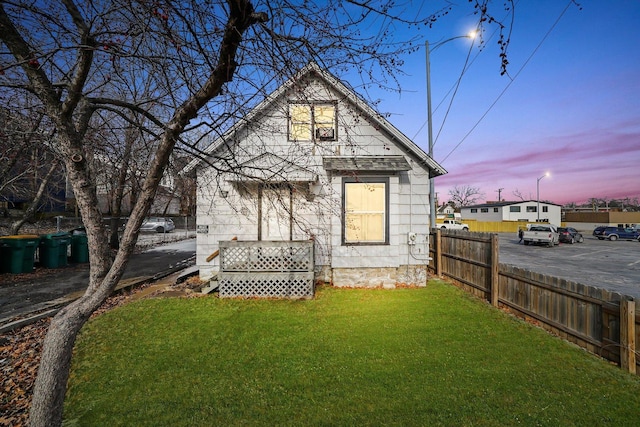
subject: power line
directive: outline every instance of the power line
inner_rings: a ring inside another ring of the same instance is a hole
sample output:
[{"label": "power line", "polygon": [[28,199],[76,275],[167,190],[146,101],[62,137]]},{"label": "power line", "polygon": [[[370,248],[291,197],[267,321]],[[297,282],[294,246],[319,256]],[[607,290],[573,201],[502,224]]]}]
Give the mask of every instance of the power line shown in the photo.
[{"label": "power line", "polygon": [[[445,101],[449,96],[454,89],[458,90],[457,89],[457,85],[460,81],[462,77],[475,61],[479,57],[480,52],[478,52],[469,63],[467,55],[467,60],[456,83],[454,83],[437,105],[433,111],[434,113],[437,112],[440,107]],[[415,140],[420,132],[424,129],[428,122],[426,119],[418,130],[417,130],[412,139]],[[439,130],[438,135],[441,134]],[[489,40],[494,36],[492,35]],[[471,48],[474,46],[472,44]],[[442,129],[442,125],[440,129]]]},{"label": "power line", "polygon": [[[461,83],[463,77],[465,73],[468,69],[470,56],[475,43],[475,38],[474,38],[469,48],[462,71],[456,82],[454,87],[455,89],[452,95],[443,119],[437,134],[434,140],[433,145],[435,146],[442,131],[445,123],[451,110],[453,102],[455,98]],[[477,33],[480,29],[475,29]]]},{"label": "power line", "polygon": [[[469,57],[475,44],[475,37],[470,47],[462,70],[457,80],[446,93],[433,111],[435,113],[446,100],[455,88],[455,93],[453,94],[446,113],[435,140],[434,146],[443,128],[445,120],[449,113],[454,99],[463,76],[473,64],[479,56],[482,50],[482,46],[488,44],[494,37],[499,28],[495,28],[489,38],[483,42],[478,51],[469,63]],[[425,120],[412,139],[416,139],[417,135],[422,131],[424,127],[429,121]],[[481,29],[480,30],[480,22],[476,29],[476,33],[479,37]]]},{"label": "power line", "polygon": [[462,144],[488,114],[506,92],[511,85],[528,64],[550,34],[557,25],[563,16],[574,1],[575,0],[570,0],[567,5],[553,24],[521,67],[514,76],[484,113],[462,139],[459,143],[455,145],[453,149],[439,162],[442,163],[447,160],[450,155]]}]

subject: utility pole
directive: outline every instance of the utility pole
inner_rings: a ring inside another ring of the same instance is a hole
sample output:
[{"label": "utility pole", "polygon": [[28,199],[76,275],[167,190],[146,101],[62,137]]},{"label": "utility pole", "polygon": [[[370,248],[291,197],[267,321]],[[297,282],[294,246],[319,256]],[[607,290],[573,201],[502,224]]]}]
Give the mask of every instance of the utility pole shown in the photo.
[{"label": "utility pole", "polygon": [[498,188],[500,189],[496,190],[498,193],[498,202],[499,202],[503,201],[501,199],[501,193],[503,189],[504,191],[504,188]]}]

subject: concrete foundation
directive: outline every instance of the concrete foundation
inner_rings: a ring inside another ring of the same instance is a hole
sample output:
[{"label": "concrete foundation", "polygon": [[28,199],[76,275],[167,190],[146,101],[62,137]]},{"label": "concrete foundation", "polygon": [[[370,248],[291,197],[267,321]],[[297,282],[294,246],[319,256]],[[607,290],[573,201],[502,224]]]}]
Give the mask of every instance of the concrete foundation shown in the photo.
[{"label": "concrete foundation", "polygon": [[412,265],[410,266],[401,266],[397,268],[333,268],[332,275],[331,285],[338,287],[352,287],[393,289],[399,286],[416,286],[421,287],[426,286],[428,275],[426,265]]}]

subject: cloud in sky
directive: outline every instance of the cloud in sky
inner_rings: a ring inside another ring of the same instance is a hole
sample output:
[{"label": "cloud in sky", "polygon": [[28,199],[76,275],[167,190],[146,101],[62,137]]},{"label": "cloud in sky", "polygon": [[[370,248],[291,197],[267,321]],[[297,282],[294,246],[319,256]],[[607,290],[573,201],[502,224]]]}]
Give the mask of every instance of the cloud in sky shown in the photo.
[{"label": "cloud in sky", "polygon": [[482,160],[465,162],[460,156],[452,166],[444,165],[449,169],[449,174],[438,178],[435,185],[448,191],[456,185],[469,185],[481,188],[489,200],[497,199],[497,195],[493,195],[495,188],[506,188],[502,195],[508,199],[511,193],[517,190],[524,194],[535,194],[537,179],[548,171],[552,175],[546,179],[544,198],[556,203],[581,202],[593,198],[613,198],[640,197],[640,132],[633,122],[626,129],[623,123],[615,129],[607,129],[581,132],[554,138],[547,138],[527,145],[515,144],[512,149],[507,148],[497,156],[483,156]]}]

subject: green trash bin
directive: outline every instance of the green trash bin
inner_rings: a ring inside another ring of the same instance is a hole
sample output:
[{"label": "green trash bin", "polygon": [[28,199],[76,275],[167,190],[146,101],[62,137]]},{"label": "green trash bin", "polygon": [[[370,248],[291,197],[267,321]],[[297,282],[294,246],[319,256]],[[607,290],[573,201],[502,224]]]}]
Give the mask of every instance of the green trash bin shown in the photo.
[{"label": "green trash bin", "polygon": [[0,238],[0,271],[7,273],[29,273],[33,271],[35,254],[35,251],[39,243],[40,237],[36,235],[15,235],[11,236],[4,236]]},{"label": "green trash bin", "polygon": [[85,263],[89,262],[88,242],[86,233],[79,231],[74,230],[71,236],[71,262],[76,263]]},{"label": "green trash bin", "polygon": [[66,231],[41,235],[39,247],[40,251],[39,256],[41,265],[46,268],[59,268],[67,265],[67,253],[70,242],[70,235]]}]

